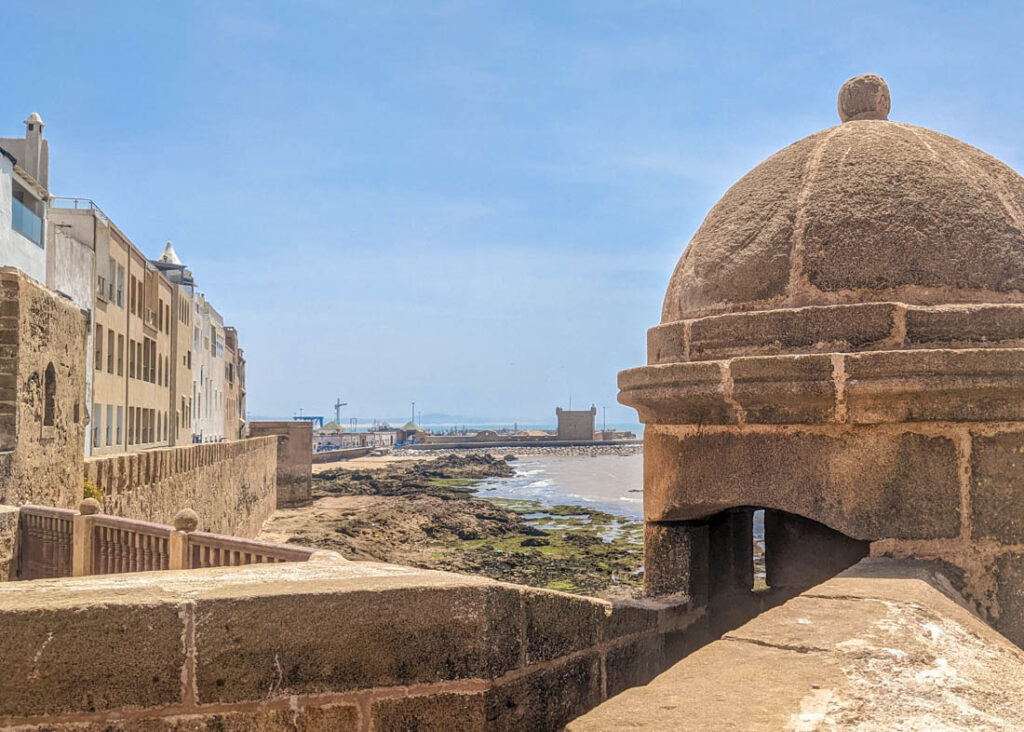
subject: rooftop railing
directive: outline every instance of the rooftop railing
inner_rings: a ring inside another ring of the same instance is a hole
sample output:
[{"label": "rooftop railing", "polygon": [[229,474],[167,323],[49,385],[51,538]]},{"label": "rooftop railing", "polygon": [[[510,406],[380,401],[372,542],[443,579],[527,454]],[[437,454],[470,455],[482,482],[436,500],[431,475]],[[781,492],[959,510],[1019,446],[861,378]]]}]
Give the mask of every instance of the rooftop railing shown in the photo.
[{"label": "rooftop railing", "polygon": [[103,211],[91,199],[71,197],[50,197],[50,204],[51,208],[78,210],[86,210],[91,211],[98,215],[102,220],[109,220]]}]

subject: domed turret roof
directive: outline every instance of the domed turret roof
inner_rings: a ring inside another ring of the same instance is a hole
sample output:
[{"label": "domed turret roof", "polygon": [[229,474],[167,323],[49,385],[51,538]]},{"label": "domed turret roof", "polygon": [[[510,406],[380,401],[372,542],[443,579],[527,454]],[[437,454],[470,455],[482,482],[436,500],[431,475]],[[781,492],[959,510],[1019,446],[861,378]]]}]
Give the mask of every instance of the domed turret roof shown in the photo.
[{"label": "domed turret roof", "polygon": [[767,159],[736,183],[710,211],[674,271],[663,306],[663,324],[716,313],[818,305],[896,300],[927,305],[960,302],[1024,302],[1024,178],[988,154],[955,139],[927,129],[887,120],[889,93],[882,78],[870,75],[853,78],[841,90],[839,104],[842,124],[802,139]]}]

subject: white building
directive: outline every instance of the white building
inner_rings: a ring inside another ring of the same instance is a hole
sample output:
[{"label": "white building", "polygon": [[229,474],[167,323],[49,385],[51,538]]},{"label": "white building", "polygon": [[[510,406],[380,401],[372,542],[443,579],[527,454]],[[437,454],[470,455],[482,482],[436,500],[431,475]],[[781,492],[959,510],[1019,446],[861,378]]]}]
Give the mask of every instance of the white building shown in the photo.
[{"label": "white building", "polygon": [[192,437],[194,442],[216,442],[234,438],[225,434],[225,331],[222,317],[205,298],[201,293],[196,293],[195,300],[193,326],[193,350],[194,356],[192,370],[193,403]]},{"label": "white building", "polygon": [[32,114],[26,121],[26,138],[0,138],[0,265],[14,266],[41,283],[46,283],[46,212],[49,195],[46,188],[48,175],[48,146],[42,136],[43,124],[38,114]]}]

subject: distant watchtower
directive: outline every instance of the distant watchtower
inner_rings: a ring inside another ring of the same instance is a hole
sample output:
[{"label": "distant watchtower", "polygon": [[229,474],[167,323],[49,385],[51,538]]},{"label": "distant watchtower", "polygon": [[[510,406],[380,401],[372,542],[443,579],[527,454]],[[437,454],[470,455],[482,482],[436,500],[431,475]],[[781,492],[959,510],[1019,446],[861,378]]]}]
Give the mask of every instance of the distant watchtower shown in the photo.
[{"label": "distant watchtower", "polygon": [[594,441],[595,428],[596,406],[592,406],[589,410],[565,410],[556,406],[557,428],[557,436],[559,440],[576,441]]}]

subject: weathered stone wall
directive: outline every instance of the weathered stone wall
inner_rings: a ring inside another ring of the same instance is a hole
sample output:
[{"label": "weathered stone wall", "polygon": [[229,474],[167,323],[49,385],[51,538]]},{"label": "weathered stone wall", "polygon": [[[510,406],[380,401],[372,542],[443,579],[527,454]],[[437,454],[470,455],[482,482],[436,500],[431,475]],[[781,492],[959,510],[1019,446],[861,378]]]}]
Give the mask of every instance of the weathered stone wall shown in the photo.
[{"label": "weathered stone wall", "polygon": [[86,318],[79,308],[11,268],[0,268],[0,450],[11,451],[0,455],[0,504],[20,505],[27,502],[62,507],[73,507],[82,499],[82,466],[85,423]]},{"label": "weathered stone wall", "polygon": [[277,507],[284,507],[308,503],[311,499],[312,471],[312,423],[303,421],[262,421],[249,423],[249,433],[251,437],[270,435],[279,435],[277,459]]},{"label": "weathered stone wall", "polygon": [[18,507],[0,505],[0,582],[6,581],[11,578],[17,570],[18,556],[18,531],[19,511]]},{"label": "weathered stone wall", "polygon": [[199,516],[199,530],[253,538],[276,508],[277,437],[262,437],[238,441],[155,449],[143,452],[92,458],[85,460],[85,476],[103,490],[104,513],[172,525],[174,515],[183,508],[192,508]]},{"label": "weathered stone wall", "polygon": [[303,563],[48,581],[45,595],[0,585],[0,655],[7,671],[0,675],[0,727],[25,725],[25,729],[70,729],[71,722],[111,730],[149,728],[249,730],[329,729],[333,731],[430,729],[554,731],[606,698],[648,679],[706,640],[706,615],[684,601],[621,605],[466,576],[317,556]]}]

